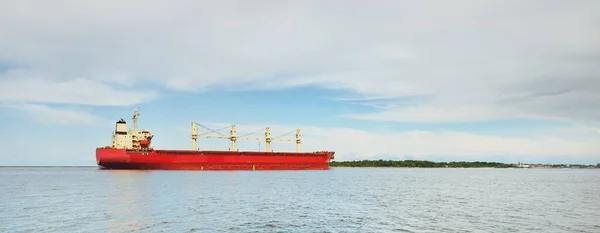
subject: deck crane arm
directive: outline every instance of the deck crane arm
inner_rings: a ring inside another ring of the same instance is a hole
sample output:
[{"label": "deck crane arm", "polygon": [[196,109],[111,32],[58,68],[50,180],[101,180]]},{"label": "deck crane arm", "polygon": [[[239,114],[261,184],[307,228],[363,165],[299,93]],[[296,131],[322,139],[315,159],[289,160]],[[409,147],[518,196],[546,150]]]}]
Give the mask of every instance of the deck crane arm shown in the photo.
[{"label": "deck crane arm", "polygon": [[[223,130],[230,127],[225,127],[215,130],[205,126],[199,124],[195,122],[192,122],[192,144],[193,150],[198,150],[197,144],[197,140],[199,136],[204,135],[203,137],[207,138],[228,139],[231,141],[231,145],[230,150],[233,151],[237,150],[236,147],[236,141],[239,139],[256,140],[260,140],[263,138],[255,137],[246,137],[249,135],[265,130],[265,135],[264,139],[266,143],[266,151],[271,153],[271,143],[273,140],[282,141],[296,141],[296,151],[300,153],[300,148],[301,138],[300,129],[295,130],[296,134],[295,140],[294,138],[282,138],[283,136],[294,133],[294,131],[283,134],[277,137],[271,137],[271,132],[270,127],[262,128],[258,130],[245,134],[237,136],[237,132],[236,125],[231,125],[230,135],[228,136],[220,133],[217,131]],[[202,127],[210,132],[218,134],[219,135],[214,135],[198,134],[198,126]]]},{"label": "deck crane arm", "polygon": [[[197,123],[198,122],[192,122],[191,124],[192,132],[192,136],[191,134],[192,140],[192,149],[195,150],[199,150],[198,146],[197,145],[197,140],[199,136],[202,136],[206,138],[217,138],[221,139],[226,138],[230,139],[231,137],[221,133],[219,131],[229,128],[229,126],[221,128],[215,130]],[[203,128],[212,133],[215,133],[219,135],[207,135],[207,133],[201,134],[199,134],[198,127],[199,126]]]},{"label": "deck crane arm", "polygon": [[295,138],[281,138],[281,137],[294,133],[294,131],[293,131],[286,133],[274,138],[270,138],[270,140],[287,141],[296,141],[296,151],[299,152],[300,152],[301,136],[300,129],[296,129],[295,131],[296,133]]}]

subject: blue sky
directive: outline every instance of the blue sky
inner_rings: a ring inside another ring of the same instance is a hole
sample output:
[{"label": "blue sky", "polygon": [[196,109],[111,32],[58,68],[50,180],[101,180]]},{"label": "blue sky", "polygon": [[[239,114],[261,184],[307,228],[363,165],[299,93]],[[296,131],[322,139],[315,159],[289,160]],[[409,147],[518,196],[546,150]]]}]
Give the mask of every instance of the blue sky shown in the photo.
[{"label": "blue sky", "polygon": [[[237,123],[240,134],[271,126],[274,136],[301,128],[305,134],[303,150],[335,149],[338,160],[367,159],[420,159],[442,161],[458,160],[545,163],[600,163],[600,68],[597,64],[600,53],[598,3],[498,1],[462,1],[452,2],[370,2],[368,8],[356,2],[265,2],[249,5],[234,1],[205,4],[190,1],[184,4],[152,2],[139,6],[132,2],[69,3],[69,9],[58,3],[35,3],[38,7],[27,1],[0,3],[0,85],[0,116],[1,142],[0,165],[94,165],[94,147],[108,145],[115,121],[121,118],[130,119],[134,106],[141,109],[140,126],[156,132],[155,148],[190,149],[190,121],[216,128]],[[201,139],[202,148],[228,149],[228,140]],[[241,141],[240,149],[259,150],[259,141]],[[293,150],[293,143],[280,142],[273,145],[275,150]],[[334,4],[344,3],[342,10]]]}]

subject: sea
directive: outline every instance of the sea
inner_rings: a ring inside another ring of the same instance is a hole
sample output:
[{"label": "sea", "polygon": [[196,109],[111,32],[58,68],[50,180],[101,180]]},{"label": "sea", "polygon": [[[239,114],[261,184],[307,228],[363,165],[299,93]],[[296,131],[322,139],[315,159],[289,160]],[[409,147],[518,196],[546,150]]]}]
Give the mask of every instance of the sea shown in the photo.
[{"label": "sea", "polygon": [[600,169],[515,169],[459,168],[334,168],[322,171],[130,171],[100,170],[95,167],[1,167],[0,172],[0,232],[445,232],[600,232]]}]

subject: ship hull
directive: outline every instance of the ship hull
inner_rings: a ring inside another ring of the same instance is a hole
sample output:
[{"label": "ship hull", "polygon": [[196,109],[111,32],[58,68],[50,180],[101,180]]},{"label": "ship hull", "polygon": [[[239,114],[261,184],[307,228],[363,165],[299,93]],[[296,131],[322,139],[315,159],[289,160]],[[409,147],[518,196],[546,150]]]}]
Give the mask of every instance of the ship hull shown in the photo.
[{"label": "ship hull", "polygon": [[96,161],[101,169],[130,169],[153,170],[325,170],[329,169],[329,161],[334,158],[334,152],[262,152],[212,151],[176,150],[136,150],[105,148],[96,148]]}]

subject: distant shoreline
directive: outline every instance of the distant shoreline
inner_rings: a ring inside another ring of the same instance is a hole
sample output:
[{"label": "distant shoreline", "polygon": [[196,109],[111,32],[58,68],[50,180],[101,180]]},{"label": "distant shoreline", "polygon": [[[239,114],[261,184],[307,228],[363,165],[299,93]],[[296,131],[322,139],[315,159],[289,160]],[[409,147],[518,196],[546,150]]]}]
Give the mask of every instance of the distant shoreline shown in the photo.
[{"label": "distant shoreline", "polygon": [[517,169],[526,168],[551,168],[555,169],[566,168],[573,168],[577,169],[582,168],[589,169],[596,168],[600,168],[600,164],[595,165],[569,164],[524,164],[522,163],[512,164],[496,162],[485,162],[481,161],[469,162],[465,161],[445,162],[437,162],[422,160],[359,160],[355,161],[334,161],[330,162],[330,167],[361,167],[384,168],[519,168]]}]

